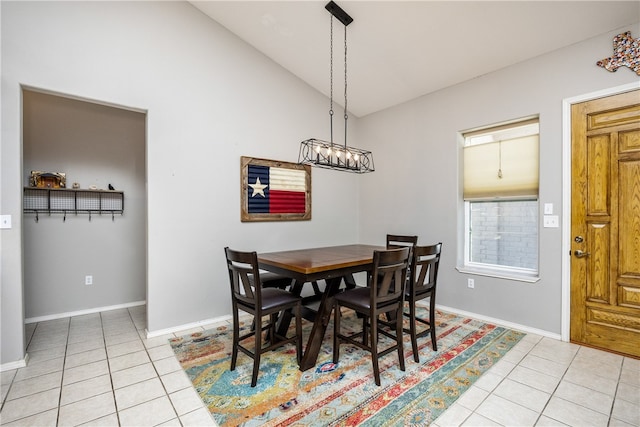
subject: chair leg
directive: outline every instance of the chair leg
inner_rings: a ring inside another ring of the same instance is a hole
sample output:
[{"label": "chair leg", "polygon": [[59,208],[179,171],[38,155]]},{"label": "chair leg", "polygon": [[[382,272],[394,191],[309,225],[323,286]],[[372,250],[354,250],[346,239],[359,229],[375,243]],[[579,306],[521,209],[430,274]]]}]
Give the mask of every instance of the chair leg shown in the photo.
[{"label": "chair leg", "polygon": [[237,308],[234,303],[233,310],[233,330],[232,349],[232,353],[230,370],[233,371],[235,370],[236,366],[238,352],[239,336],[239,318]]},{"label": "chair leg", "polygon": [[257,383],[257,379],[259,371],[261,355],[262,344],[261,340],[262,336],[261,328],[262,330],[262,316],[255,316],[257,321],[256,326],[256,330],[254,336],[255,340],[254,359],[253,369],[252,376],[251,387],[255,387]]},{"label": "chair leg", "polygon": [[339,359],[340,349],[340,341],[339,337],[340,329],[340,319],[341,315],[340,310],[340,305],[335,303],[334,310],[334,326],[333,349],[333,363],[338,363]]},{"label": "chair leg", "polygon": [[373,368],[375,382],[377,386],[381,385],[380,377],[378,356],[377,347],[377,315],[371,317],[370,321],[371,347],[371,353]]},{"label": "chair leg", "polygon": [[274,313],[270,315],[270,326],[268,331],[269,341],[268,341],[271,345],[271,343],[275,343],[276,337],[275,338],[276,330],[276,326],[278,315],[278,313]]},{"label": "chair leg", "polygon": [[429,314],[430,332],[432,344],[433,351],[437,351],[436,331],[435,314],[435,294],[432,294],[430,298],[430,312]]},{"label": "chair leg", "polygon": [[363,336],[362,341],[363,345],[368,346],[368,336],[369,338],[368,329],[368,323],[369,319],[365,316],[363,316],[362,320],[362,332]]},{"label": "chair leg", "polygon": [[405,371],[404,349],[403,342],[403,317],[402,313],[403,309],[402,302],[398,305],[398,309],[396,315],[396,339],[399,362],[401,371]]},{"label": "chair leg", "polygon": [[412,345],[412,348],[414,356],[414,361],[419,363],[419,351],[417,343],[416,320],[416,307],[414,301],[410,301],[409,305],[410,319],[410,333]]},{"label": "chair leg", "polygon": [[302,336],[301,307],[301,303],[298,303],[296,307],[296,313],[295,311],[296,319],[296,352],[298,364],[300,365],[302,357]]}]

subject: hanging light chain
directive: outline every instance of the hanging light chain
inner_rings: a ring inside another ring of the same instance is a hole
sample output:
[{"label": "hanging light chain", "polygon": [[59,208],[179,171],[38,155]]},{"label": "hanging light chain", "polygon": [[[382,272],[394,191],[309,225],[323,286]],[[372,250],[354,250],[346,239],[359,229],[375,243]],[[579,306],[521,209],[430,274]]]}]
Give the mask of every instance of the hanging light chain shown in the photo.
[{"label": "hanging light chain", "polygon": [[344,139],[345,151],[347,147],[347,125],[348,117],[347,86],[347,27],[345,24],[344,29],[344,100],[345,98],[344,107],[344,119],[345,123],[344,126],[344,130],[345,134]]},{"label": "hanging light chain", "polygon": [[330,141],[333,145],[333,117],[334,113],[333,106],[333,19],[334,19],[333,15],[330,15],[330,107],[329,111],[330,119]]}]

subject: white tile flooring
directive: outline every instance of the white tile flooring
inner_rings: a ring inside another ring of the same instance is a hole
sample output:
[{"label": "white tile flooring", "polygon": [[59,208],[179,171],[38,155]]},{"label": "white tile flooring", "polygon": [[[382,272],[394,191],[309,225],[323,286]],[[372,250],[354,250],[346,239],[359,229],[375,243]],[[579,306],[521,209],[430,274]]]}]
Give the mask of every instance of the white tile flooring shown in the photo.
[{"label": "white tile flooring", "polygon": [[[215,425],[174,356],[165,336],[149,339],[144,338],[145,306],[129,308],[26,325],[30,362],[27,367],[1,373],[1,397],[0,424],[8,426],[69,426],[82,425],[105,426],[200,426]],[[640,426],[640,360],[625,357],[533,335],[528,335],[484,375],[432,424],[441,427],[457,425],[480,426]],[[192,331],[181,331],[178,336]]]}]

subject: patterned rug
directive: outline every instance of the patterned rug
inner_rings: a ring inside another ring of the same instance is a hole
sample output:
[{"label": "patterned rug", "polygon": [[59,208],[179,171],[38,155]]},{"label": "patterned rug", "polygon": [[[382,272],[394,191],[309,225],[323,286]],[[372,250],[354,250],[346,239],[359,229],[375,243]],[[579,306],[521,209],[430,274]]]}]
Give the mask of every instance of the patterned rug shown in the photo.
[{"label": "patterned rug", "polygon": [[[239,351],[236,371],[229,371],[231,350],[231,326],[226,326],[169,340],[177,358],[216,421],[222,426],[356,426],[416,426],[429,425],[485,372],[492,366],[523,337],[523,333],[437,310],[436,316],[438,351],[433,352],[429,336],[419,339],[420,363],[414,362],[409,337],[405,334],[406,372],[399,370],[396,351],[380,359],[381,387],[375,386],[370,354],[356,347],[342,344],[339,364],[332,363],[332,342],[333,322],[329,325],[315,368],[300,373],[296,362],[294,346],[288,345],[263,355],[257,387],[250,388],[252,360]],[[361,321],[346,311],[341,324],[343,331],[360,329]],[[312,324],[303,320],[303,333],[306,340]],[[251,318],[244,317],[240,333],[251,326]],[[419,307],[419,316],[427,317],[428,309]],[[379,348],[384,349],[385,342],[381,334]]]}]

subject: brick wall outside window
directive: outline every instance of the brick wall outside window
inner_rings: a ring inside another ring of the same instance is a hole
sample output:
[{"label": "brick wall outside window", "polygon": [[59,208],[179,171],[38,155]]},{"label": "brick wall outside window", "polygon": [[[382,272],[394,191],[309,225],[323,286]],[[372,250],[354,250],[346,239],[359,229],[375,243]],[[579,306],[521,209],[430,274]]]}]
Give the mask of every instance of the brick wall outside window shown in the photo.
[{"label": "brick wall outside window", "polygon": [[538,270],[538,201],[500,201],[498,202],[472,202],[470,219],[471,225],[471,252],[470,257],[473,262]]}]

